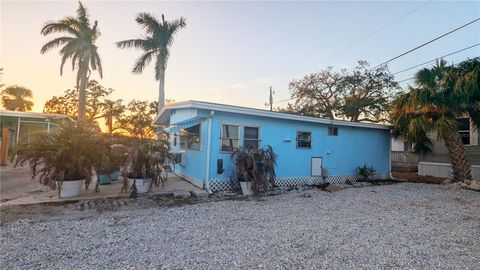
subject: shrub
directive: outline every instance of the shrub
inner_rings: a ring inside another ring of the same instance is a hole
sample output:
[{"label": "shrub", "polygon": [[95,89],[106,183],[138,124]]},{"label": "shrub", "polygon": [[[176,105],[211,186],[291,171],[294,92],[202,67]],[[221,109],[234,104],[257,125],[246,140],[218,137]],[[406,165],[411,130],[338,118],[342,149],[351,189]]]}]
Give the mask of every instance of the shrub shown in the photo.
[{"label": "shrub", "polygon": [[373,167],[369,166],[367,166],[367,164],[362,165],[364,166],[360,166],[356,168],[356,173],[361,177],[361,181],[368,181],[373,175],[376,171]]},{"label": "shrub", "polygon": [[274,152],[271,146],[267,146],[260,149],[256,149],[241,147],[235,150],[232,154],[232,160],[234,164],[234,169],[233,176],[235,181],[253,182],[252,188],[255,193],[257,193],[264,189],[275,185],[275,168],[277,155]]},{"label": "shrub", "polygon": [[60,186],[63,181],[85,179],[85,186],[87,190],[91,181],[93,168],[99,165],[100,159],[98,152],[98,148],[101,143],[99,135],[88,125],[77,126],[72,123],[67,123],[49,135],[43,131],[34,133],[29,137],[29,141],[18,144],[13,153],[13,163],[15,167],[19,165],[22,166],[28,164],[33,178],[38,177],[41,184],[50,186],[53,190]]}]

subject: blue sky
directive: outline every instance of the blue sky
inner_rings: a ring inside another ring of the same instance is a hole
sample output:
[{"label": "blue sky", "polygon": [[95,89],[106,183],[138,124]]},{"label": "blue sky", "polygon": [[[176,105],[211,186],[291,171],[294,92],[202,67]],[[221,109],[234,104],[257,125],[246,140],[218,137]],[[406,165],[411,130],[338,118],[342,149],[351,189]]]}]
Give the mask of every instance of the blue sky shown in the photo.
[{"label": "blue sky", "polygon": [[[115,47],[114,41],[141,36],[141,28],[134,22],[135,14],[141,11],[151,12],[158,16],[165,13],[167,20],[184,16],[187,20],[187,28],[179,32],[172,49],[166,76],[166,97],[178,101],[192,99],[262,108],[268,99],[268,89],[271,84],[276,92],[274,100],[289,99],[288,81],[329,66],[340,68],[352,68],[360,58],[376,65],[384,61],[480,16],[480,1],[432,1],[423,6],[428,1],[337,2],[197,2],[84,1],[92,18],[98,20],[102,36],[97,40],[104,67],[103,85],[116,89],[114,97],[126,100],[137,99],[156,100],[158,85],[154,78],[152,65],[141,75],[134,75],[129,71],[140,52],[135,50],[121,50]],[[44,102],[54,95],[61,95],[65,89],[73,87],[76,75],[67,68],[63,76],[59,75],[60,59],[56,51],[41,55],[40,48],[48,39],[40,35],[40,29],[45,21],[73,14],[77,7],[77,2],[1,1],[0,64],[4,69],[3,83],[25,85],[33,90],[36,104],[34,111],[41,111]],[[393,62],[389,66],[392,73],[480,42],[480,21]],[[480,55],[480,46],[446,58],[450,63]],[[422,7],[342,53],[330,58],[335,53],[403,16],[420,6]],[[397,79],[402,80],[412,76],[416,69],[398,74]],[[278,102],[275,106],[286,105]]]}]

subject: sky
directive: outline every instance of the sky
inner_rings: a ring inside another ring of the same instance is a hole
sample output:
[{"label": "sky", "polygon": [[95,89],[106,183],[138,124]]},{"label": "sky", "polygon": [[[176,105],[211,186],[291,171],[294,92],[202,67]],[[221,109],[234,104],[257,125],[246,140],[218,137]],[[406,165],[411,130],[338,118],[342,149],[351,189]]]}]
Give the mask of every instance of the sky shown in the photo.
[{"label": "sky", "polygon": [[[101,35],[97,42],[102,61],[104,75],[102,80],[95,71],[91,78],[99,80],[102,85],[115,89],[112,98],[148,100],[158,99],[158,83],[154,77],[154,68],[152,64],[140,75],[131,73],[134,62],[142,53],[134,49],[118,49],[114,43],[121,40],[140,37],[143,31],[134,20],[138,12],[149,12],[159,17],[164,13],[167,20],[185,17],[188,25],[175,38],[166,72],[166,98],[177,101],[190,100],[200,100],[265,109],[270,85],[275,90],[274,102],[290,98],[288,83],[305,75],[332,66],[337,69],[354,67],[358,59],[367,60],[374,66],[477,18],[480,17],[480,1],[426,1],[376,1],[260,2],[171,2],[149,1],[83,1],[92,20],[98,20]],[[0,66],[4,68],[2,82],[8,85],[17,84],[30,88],[33,92],[35,105],[33,111],[41,111],[45,102],[53,96],[62,95],[65,90],[75,85],[75,74],[67,63],[62,77],[59,72],[60,58],[57,50],[42,55],[39,48],[54,37],[39,35],[44,23],[68,15],[74,15],[78,5],[75,1],[0,1]],[[475,44],[480,43],[480,21],[389,63],[389,68],[393,73],[439,57]],[[449,63],[457,63],[470,57],[480,56],[480,45],[471,49],[445,58]],[[418,68],[395,75],[398,81],[412,77]],[[285,106],[287,102],[275,102],[274,107]]]}]

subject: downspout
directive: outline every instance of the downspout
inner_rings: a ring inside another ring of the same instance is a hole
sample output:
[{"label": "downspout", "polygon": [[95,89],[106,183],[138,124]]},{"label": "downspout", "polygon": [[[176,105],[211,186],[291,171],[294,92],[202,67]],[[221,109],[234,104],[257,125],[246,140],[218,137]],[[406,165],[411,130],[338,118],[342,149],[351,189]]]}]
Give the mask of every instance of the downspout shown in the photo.
[{"label": "downspout", "polygon": [[389,132],[389,150],[388,148],[389,152],[388,151],[389,155],[389,176],[391,180],[400,180],[398,179],[393,177],[392,172],[392,160],[391,156],[392,152],[392,139],[391,132]]},{"label": "downspout", "polygon": [[212,122],[212,118],[214,114],[214,111],[210,111],[210,113],[208,117],[207,132],[207,140],[206,159],[206,164],[205,177],[204,181],[203,186],[206,191],[211,194],[212,193],[209,186],[210,168],[211,147],[211,138]]}]

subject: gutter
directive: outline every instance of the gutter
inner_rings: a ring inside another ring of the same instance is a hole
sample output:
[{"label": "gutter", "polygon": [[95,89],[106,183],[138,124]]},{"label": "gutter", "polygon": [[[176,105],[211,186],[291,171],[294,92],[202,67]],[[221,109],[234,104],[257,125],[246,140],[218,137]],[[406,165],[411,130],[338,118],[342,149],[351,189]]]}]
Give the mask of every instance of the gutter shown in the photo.
[{"label": "gutter", "polygon": [[207,136],[207,147],[206,156],[207,154],[206,160],[206,164],[205,177],[203,185],[204,189],[210,194],[212,193],[209,186],[210,168],[211,147],[211,138],[212,122],[212,118],[214,114],[214,111],[210,111],[210,113],[208,117],[208,122],[207,127],[208,125]]}]

